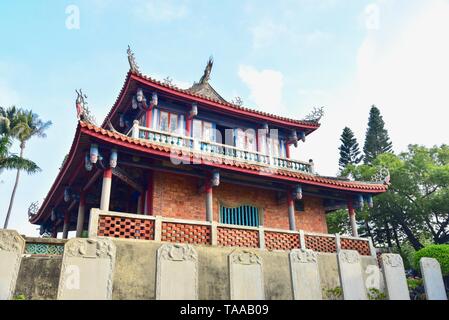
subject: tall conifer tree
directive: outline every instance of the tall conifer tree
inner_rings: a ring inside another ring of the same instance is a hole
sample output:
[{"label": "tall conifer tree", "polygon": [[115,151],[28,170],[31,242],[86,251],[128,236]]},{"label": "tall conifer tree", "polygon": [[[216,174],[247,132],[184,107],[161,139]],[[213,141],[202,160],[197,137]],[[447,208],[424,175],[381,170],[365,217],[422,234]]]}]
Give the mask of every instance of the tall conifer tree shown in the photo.
[{"label": "tall conifer tree", "polygon": [[374,104],[371,108],[369,116],[368,127],[366,134],[365,142],[363,150],[364,152],[364,160],[365,164],[371,163],[378,155],[383,153],[392,152],[392,145],[387,131],[384,127],[385,124],[378,108]]},{"label": "tall conifer tree", "polygon": [[363,159],[360,155],[359,145],[351,129],[346,126],[343,130],[340,140],[342,144],[339,148],[340,152],[339,166],[342,171],[349,164],[357,164]]}]

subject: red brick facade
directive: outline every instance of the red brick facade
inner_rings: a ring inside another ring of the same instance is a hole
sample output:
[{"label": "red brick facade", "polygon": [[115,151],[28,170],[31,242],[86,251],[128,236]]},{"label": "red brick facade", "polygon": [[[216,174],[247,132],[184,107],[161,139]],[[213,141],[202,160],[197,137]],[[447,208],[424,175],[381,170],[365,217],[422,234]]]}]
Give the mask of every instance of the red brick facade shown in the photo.
[{"label": "red brick facade", "polygon": [[[162,172],[154,172],[154,190],[153,211],[155,215],[161,215],[167,217],[204,221],[206,219],[205,194],[198,194],[198,187],[201,182],[199,178]],[[276,191],[255,188],[221,182],[220,186],[213,189],[213,204],[214,220],[219,222],[219,209],[221,204],[230,207],[234,207],[242,205],[250,205],[258,207],[263,216],[260,220],[266,228],[289,229],[288,212],[287,202],[285,198],[279,200]],[[304,197],[304,212],[296,212],[296,227],[306,231],[327,233],[327,228],[324,210],[320,198]]]}]

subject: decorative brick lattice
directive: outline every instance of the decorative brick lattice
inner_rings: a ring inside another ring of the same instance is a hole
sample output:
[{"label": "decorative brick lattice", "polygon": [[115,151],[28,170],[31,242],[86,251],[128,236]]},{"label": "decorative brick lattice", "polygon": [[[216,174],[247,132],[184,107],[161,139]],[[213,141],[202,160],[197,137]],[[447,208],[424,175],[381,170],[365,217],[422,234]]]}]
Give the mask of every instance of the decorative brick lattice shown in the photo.
[{"label": "decorative brick lattice", "polygon": [[369,243],[368,241],[352,239],[341,238],[340,242],[341,246],[341,249],[346,250],[354,250],[358,251],[360,255],[369,256],[371,255],[370,250]]},{"label": "decorative brick lattice", "polygon": [[26,254],[39,255],[63,255],[64,249],[64,244],[59,244],[39,243],[26,243],[25,252]]},{"label": "decorative brick lattice", "polygon": [[300,242],[298,234],[285,233],[275,232],[269,232],[265,231],[265,245],[266,249],[271,250],[289,250],[296,249],[300,248]]},{"label": "decorative brick lattice", "polygon": [[149,240],[154,240],[154,221],[152,220],[133,218],[125,217],[109,216],[105,216],[101,215],[99,218],[98,227],[98,236],[112,237],[115,238],[136,239]]},{"label": "decorative brick lattice", "polygon": [[198,244],[209,245],[211,242],[211,233],[210,226],[201,225],[197,225],[177,223],[162,222],[162,233],[161,240],[169,242],[180,243]]},{"label": "decorative brick lattice", "polygon": [[305,235],[305,244],[307,249],[310,249],[319,252],[335,253],[336,251],[336,242],[334,237],[328,237],[316,235]]},{"label": "decorative brick lattice", "polygon": [[254,230],[238,229],[232,228],[218,227],[217,230],[218,234],[217,237],[218,245],[223,246],[236,247],[259,248],[259,236],[258,231]]}]

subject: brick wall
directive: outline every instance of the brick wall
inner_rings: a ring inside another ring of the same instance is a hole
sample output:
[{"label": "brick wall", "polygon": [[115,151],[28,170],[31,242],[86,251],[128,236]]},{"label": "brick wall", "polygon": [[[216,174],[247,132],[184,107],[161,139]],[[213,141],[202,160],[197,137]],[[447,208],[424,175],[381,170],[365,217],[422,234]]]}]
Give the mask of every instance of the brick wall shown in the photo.
[{"label": "brick wall", "polygon": [[[205,194],[198,194],[198,186],[200,182],[199,178],[162,172],[154,172],[154,197],[153,206],[154,214],[169,217],[204,221],[206,216],[205,211]],[[242,205],[252,205],[258,207],[264,214],[261,220],[266,228],[289,229],[288,210],[286,199],[278,201],[276,192],[270,190],[253,188],[249,187],[221,182],[219,187],[213,189],[213,202],[214,220],[219,222],[219,208],[221,204],[231,207]],[[307,231],[327,233],[327,228],[324,209],[319,198],[304,197],[304,212],[296,212],[296,228]]]},{"label": "brick wall", "polygon": [[180,175],[156,171],[154,174],[154,188],[153,211],[154,215],[159,215],[167,217],[205,221],[206,217],[205,208],[205,194],[198,194],[198,189],[199,179],[197,178],[184,175]]},{"label": "brick wall", "polygon": [[304,212],[295,212],[296,228],[301,229],[306,231],[324,233],[328,232],[326,220],[324,206],[323,208],[322,200],[318,198],[304,196]]}]

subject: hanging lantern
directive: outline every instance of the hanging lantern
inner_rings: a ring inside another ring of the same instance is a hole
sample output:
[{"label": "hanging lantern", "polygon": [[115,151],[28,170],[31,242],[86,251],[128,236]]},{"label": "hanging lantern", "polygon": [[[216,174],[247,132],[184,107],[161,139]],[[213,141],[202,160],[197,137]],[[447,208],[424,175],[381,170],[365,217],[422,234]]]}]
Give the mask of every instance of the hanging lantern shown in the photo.
[{"label": "hanging lantern", "polygon": [[198,115],[198,107],[196,103],[193,103],[190,111],[189,117],[192,118]]},{"label": "hanging lantern", "polygon": [[267,130],[268,131],[269,130],[269,126],[268,123],[264,123],[263,125],[263,129]]},{"label": "hanging lantern", "polygon": [[123,128],[125,125],[124,114],[122,113],[120,113],[119,118],[119,126]]},{"label": "hanging lantern", "polygon": [[306,136],[305,132],[301,131],[300,133],[299,131],[299,135],[300,141],[301,139],[304,143],[306,140]]},{"label": "hanging lantern", "polygon": [[138,107],[138,103],[135,96],[132,98],[132,107],[133,109],[137,109]]},{"label": "hanging lantern", "polygon": [[213,187],[218,187],[220,183],[220,175],[219,171],[214,171],[212,174],[212,176],[211,183]]},{"label": "hanging lantern", "polygon": [[53,208],[51,212],[51,221],[56,221],[57,217],[55,209]]},{"label": "hanging lantern", "polygon": [[137,91],[136,96],[136,100],[138,103],[142,103],[144,100],[144,95],[142,89],[139,88]]},{"label": "hanging lantern", "polygon": [[64,190],[64,200],[65,202],[69,202],[71,198],[71,192],[69,187],[66,187]]},{"label": "hanging lantern", "polygon": [[86,154],[85,159],[85,167],[86,171],[91,171],[93,167],[93,166],[90,160],[89,154]]},{"label": "hanging lantern", "polygon": [[371,208],[373,208],[373,199],[372,195],[368,195],[366,198],[367,204],[368,202],[368,207]]},{"label": "hanging lantern", "polygon": [[297,185],[295,188],[294,192],[293,194],[295,199],[297,200],[301,200],[303,196],[302,192],[302,188],[301,185]]},{"label": "hanging lantern", "polygon": [[158,96],[156,92],[153,92],[152,94],[152,98],[151,105],[153,106],[157,106],[158,104]]},{"label": "hanging lantern", "polygon": [[115,168],[117,165],[118,154],[116,149],[112,149],[111,151],[110,158],[110,166],[111,168]]},{"label": "hanging lantern", "polygon": [[363,208],[364,204],[364,200],[362,195],[358,195],[358,205],[360,208],[361,209]]},{"label": "hanging lantern", "polygon": [[99,155],[98,146],[97,144],[92,144],[90,150],[90,162],[93,164],[97,163]]}]

